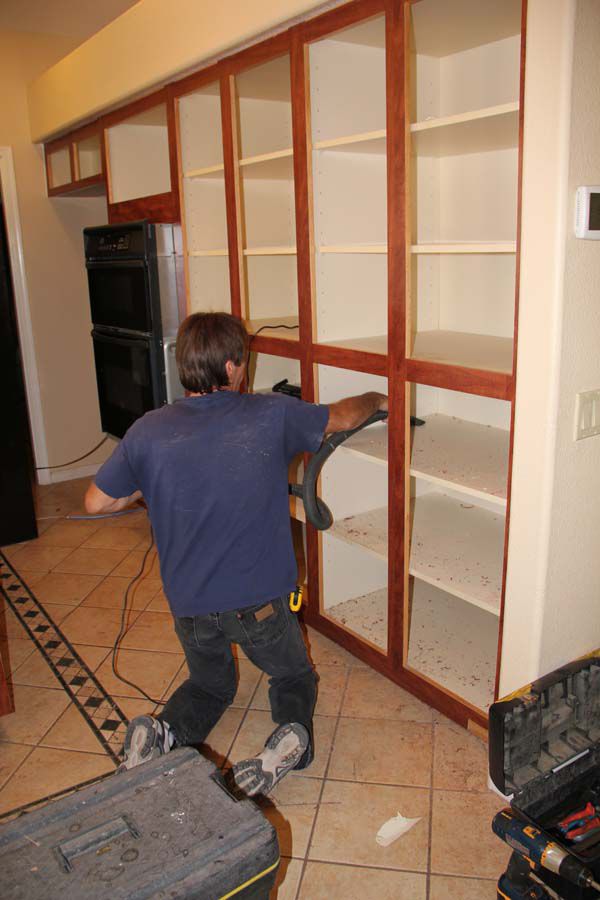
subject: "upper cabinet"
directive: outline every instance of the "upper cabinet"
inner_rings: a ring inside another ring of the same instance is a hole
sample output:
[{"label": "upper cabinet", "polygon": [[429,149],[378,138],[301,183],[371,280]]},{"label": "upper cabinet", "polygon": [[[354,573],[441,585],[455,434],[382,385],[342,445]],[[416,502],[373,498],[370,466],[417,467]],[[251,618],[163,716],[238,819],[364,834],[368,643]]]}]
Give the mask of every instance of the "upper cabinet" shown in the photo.
[{"label": "upper cabinet", "polygon": [[102,132],[100,123],[96,122],[80,129],[66,137],[45,145],[45,152],[48,192],[49,196],[78,194],[103,194],[105,189],[102,143]]},{"label": "upper cabinet", "polygon": [[148,218],[155,222],[179,222],[179,203],[178,198],[174,119],[172,112],[172,103],[165,90],[160,95],[134,104],[126,110],[120,110],[105,119],[105,138],[109,216],[111,222],[126,221],[136,218]]},{"label": "upper cabinet", "polygon": [[410,257],[408,292],[410,303],[407,356],[421,360],[507,374],[513,371],[518,178],[521,0],[466,0],[450,4],[442,0],[424,0],[410,7],[409,60],[407,80],[407,145],[410,151],[408,189],[410,215],[407,238]]}]

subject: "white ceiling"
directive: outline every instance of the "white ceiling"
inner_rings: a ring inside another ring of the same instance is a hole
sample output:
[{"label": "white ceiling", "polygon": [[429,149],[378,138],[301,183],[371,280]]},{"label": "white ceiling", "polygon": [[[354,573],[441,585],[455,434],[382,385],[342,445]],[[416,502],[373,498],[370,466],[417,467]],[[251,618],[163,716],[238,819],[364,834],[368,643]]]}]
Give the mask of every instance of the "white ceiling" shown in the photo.
[{"label": "white ceiling", "polygon": [[139,0],[0,0],[0,29],[53,34],[71,36],[79,39],[83,42],[137,3]]}]

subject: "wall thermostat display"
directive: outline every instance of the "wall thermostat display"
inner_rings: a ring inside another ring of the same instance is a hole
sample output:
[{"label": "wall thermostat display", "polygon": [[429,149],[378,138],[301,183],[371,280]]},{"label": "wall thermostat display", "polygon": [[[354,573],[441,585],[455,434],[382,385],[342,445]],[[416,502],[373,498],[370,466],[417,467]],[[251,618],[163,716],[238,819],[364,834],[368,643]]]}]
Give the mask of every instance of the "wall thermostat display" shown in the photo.
[{"label": "wall thermostat display", "polygon": [[575,233],[577,238],[593,239],[600,240],[600,186],[581,186],[577,188],[576,197],[576,210]]}]

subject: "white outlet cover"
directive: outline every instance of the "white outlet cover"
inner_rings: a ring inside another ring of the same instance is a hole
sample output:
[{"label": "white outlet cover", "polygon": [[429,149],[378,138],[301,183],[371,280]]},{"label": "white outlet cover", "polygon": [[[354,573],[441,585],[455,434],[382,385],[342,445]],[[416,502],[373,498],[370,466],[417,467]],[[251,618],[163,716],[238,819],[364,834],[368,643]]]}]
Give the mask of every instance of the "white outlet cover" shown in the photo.
[{"label": "white outlet cover", "polygon": [[576,441],[596,435],[600,433],[600,390],[593,390],[576,394],[574,440]]}]

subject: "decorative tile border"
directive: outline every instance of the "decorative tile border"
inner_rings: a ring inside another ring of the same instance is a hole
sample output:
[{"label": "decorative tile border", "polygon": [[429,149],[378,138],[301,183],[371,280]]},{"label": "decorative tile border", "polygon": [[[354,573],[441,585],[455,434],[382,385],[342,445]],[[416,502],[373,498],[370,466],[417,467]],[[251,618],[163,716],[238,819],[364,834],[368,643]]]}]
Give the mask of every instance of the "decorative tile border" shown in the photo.
[{"label": "decorative tile border", "polygon": [[57,679],[77,707],[110,758],[117,764],[120,760],[120,752],[128,723],[128,719],[115,701],[106,691],[75,649],[4,555],[0,551],[0,591],[36,646],[41,652]]}]

